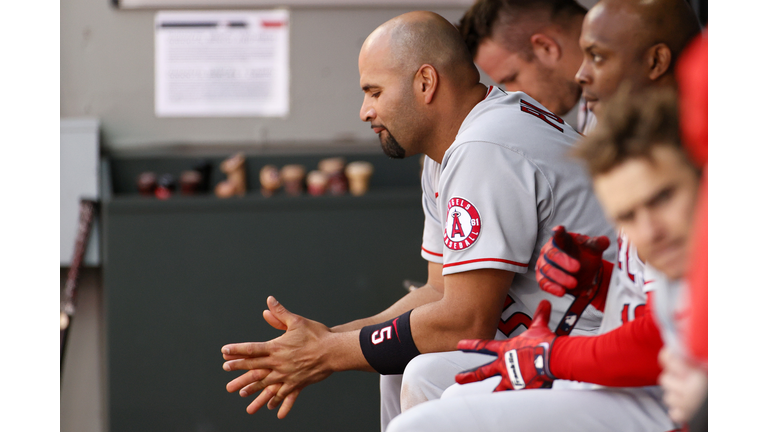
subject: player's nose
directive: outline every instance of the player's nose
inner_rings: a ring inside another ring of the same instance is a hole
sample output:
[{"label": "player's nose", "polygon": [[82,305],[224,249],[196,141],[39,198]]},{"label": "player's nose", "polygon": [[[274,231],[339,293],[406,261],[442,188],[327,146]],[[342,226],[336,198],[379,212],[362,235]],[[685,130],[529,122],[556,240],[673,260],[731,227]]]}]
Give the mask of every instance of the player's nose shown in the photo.
[{"label": "player's nose", "polygon": [[585,58],[578,71],[574,78],[577,83],[583,87],[584,86],[592,82],[591,72]]},{"label": "player's nose", "polygon": [[662,240],[664,236],[664,229],[657,216],[652,211],[642,210],[637,212],[637,235],[641,238],[638,240],[646,244],[654,244]]},{"label": "player's nose", "polygon": [[364,101],[361,108],[359,115],[361,120],[365,122],[369,122],[373,120],[376,115],[375,111],[372,106],[371,106]]}]

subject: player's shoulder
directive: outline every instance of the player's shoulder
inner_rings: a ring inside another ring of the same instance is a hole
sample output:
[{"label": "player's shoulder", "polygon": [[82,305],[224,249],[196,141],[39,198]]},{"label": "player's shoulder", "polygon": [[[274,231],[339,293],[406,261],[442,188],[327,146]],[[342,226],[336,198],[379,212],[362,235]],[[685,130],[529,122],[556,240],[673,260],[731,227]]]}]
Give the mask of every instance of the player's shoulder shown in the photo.
[{"label": "player's shoulder", "polygon": [[472,139],[470,140],[456,140],[446,152],[444,157],[442,166],[443,170],[461,167],[472,170],[479,175],[487,174],[494,175],[504,170],[510,169],[521,164],[531,163],[524,151],[517,146],[504,144],[495,140]]},{"label": "player's shoulder", "polygon": [[493,141],[503,145],[523,147],[533,145],[539,147],[549,144],[571,146],[581,135],[577,132],[560,117],[552,113],[524,92],[508,92],[496,87],[492,87],[484,100],[477,104],[465,119],[460,128],[456,141],[486,140]]}]

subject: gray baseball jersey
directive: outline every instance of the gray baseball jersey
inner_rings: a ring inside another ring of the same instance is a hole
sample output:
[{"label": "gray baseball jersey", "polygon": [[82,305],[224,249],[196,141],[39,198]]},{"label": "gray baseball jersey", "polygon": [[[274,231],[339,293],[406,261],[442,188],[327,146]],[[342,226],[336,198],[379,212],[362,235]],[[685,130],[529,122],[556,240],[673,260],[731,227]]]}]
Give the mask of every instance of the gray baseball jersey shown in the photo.
[{"label": "gray baseball jersey", "polygon": [[[510,287],[497,334],[499,340],[520,333],[529,326],[532,315],[541,300],[548,299],[553,305],[550,325],[555,327],[572,301],[574,297],[555,297],[539,289],[533,268],[541,248],[550,237],[552,228],[561,224],[571,231],[593,236],[606,235],[615,240],[615,234],[593,194],[590,181],[582,167],[567,154],[580,134],[523,92],[508,93],[492,86],[485,99],[474,107],[462,124],[454,142],[446,152],[441,165],[425,157],[422,181],[425,222],[421,255],[427,260],[442,264],[444,275],[486,268],[502,269],[517,273]],[[602,314],[590,305],[577,323],[573,334],[592,334],[598,330]],[[615,254],[614,241],[607,254]]]},{"label": "gray baseball jersey", "polygon": [[653,277],[657,286],[653,304],[653,314],[662,336],[665,346],[680,355],[690,355],[686,350],[686,346],[682,341],[682,330],[687,324],[689,317],[688,308],[689,304],[688,291],[683,280],[669,280],[663,273],[648,265],[647,270],[649,277]]},{"label": "gray baseball jersey", "polygon": [[[485,99],[476,105],[463,122],[454,141],[439,164],[425,157],[422,181],[425,222],[421,255],[429,261],[441,264],[445,275],[485,268],[501,269],[516,273],[507,295],[496,336],[500,340],[522,333],[529,327],[534,312],[541,300],[546,299],[553,304],[550,326],[555,328],[573,300],[573,296],[556,297],[539,289],[533,268],[541,248],[551,236],[551,229],[560,224],[569,230],[594,236],[605,235],[615,239],[615,233],[606,219],[592,191],[591,183],[582,166],[567,154],[580,135],[562,120],[523,92],[509,93],[491,86]],[[402,409],[439,397],[446,388],[455,383],[456,369],[474,367],[487,360],[482,355],[472,356],[457,351],[419,356],[410,362],[402,377],[382,377],[382,427]],[[603,314],[590,305],[575,326],[572,334],[595,334]],[[615,241],[607,253],[615,254]]]}]

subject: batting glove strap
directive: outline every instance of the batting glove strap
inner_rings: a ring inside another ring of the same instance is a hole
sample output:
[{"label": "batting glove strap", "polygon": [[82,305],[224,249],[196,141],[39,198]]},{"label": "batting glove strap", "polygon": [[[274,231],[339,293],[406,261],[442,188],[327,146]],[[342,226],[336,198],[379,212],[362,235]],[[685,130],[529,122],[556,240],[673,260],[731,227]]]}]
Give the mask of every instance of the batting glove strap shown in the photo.
[{"label": "batting glove strap", "polygon": [[515,390],[520,390],[526,388],[547,388],[551,387],[551,382],[555,379],[550,370],[550,356],[549,354],[551,346],[549,342],[543,342],[534,346],[510,350],[504,353],[504,361],[511,386]]},{"label": "batting glove strap", "polygon": [[461,340],[456,348],[466,352],[474,352],[494,355],[495,359],[489,363],[456,375],[456,381],[461,384],[480,381],[492,376],[501,375],[502,379],[494,391],[515,390],[538,388],[550,388],[554,378],[550,369],[550,350],[556,336],[547,326],[551,311],[551,304],[545,300],[540,303],[536,311],[530,328],[520,335],[506,340]]},{"label": "batting glove strap", "polygon": [[402,374],[407,364],[420,353],[413,340],[410,325],[411,310],[402,315],[384,323],[363,327],[360,332],[359,339],[362,351],[368,363],[378,372],[383,375],[396,374]]}]

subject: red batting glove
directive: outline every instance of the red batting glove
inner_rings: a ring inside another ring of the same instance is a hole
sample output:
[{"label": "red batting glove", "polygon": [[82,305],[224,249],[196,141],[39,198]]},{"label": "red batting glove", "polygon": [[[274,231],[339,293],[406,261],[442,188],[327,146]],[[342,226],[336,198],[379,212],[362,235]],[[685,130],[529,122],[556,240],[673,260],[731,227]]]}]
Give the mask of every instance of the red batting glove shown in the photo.
[{"label": "red batting glove", "polygon": [[539,305],[534,315],[531,327],[519,336],[504,340],[461,340],[458,345],[458,349],[465,352],[475,352],[497,356],[496,360],[474,369],[457,374],[455,378],[457,383],[462,384],[480,381],[492,376],[501,375],[502,379],[494,391],[515,390],[537,388],[550,388],[554,378],[549,369],[550,349],[556,336],[548,327],[551,310],[551,303],[544,299]]},{"label": "red batting glove", "polygon": [[613,264],[602,260],[602,254],[610,246],[610,241],[607,236],[593,237],[567,232],[563,226],[558,226],[553,229],[553,237],[543,246],[536,263],[536,277],[541,289],[561,298],[566,292],[578,296],[601,284],[604,272],[609,276]]}]

